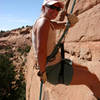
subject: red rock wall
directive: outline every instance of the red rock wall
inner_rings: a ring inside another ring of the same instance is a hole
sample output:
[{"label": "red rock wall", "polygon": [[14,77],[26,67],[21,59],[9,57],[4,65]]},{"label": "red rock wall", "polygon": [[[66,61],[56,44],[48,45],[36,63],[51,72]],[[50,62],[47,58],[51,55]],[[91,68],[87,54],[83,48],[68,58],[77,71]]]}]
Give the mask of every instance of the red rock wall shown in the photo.
[{"label": "red rock wall", "polygon": [[[95,74],[100,82],[100,27],[100,0],[77,0],[77,2],[75,6],[74,13],[77,13],[78,15],[79,21],[75,26],[71,28],[66,36],[65,43],[66,58],[68,58],[74,61],[83,65],[86,65],[90,72]],[[73,85],[68,86],[60,85],[54,86],[48,83],[44,85],[43,92],[43,100],[97,100],[94,95],[92,91],[85,85],[84,84],[80,85]],[[27,100],[39,100],[39,89],[40,83],[39,79],[36,74],[37,71],[34,68],[34,59],[32,51],[32,49],[28,57],[27,67],[27,71],[26,75],[27,85],[26,92]],[[70,5],[72,4],[71,2]],[[71,1],[72,3],[72,0]],[[70,8],[69,9],[70,11]]]}]

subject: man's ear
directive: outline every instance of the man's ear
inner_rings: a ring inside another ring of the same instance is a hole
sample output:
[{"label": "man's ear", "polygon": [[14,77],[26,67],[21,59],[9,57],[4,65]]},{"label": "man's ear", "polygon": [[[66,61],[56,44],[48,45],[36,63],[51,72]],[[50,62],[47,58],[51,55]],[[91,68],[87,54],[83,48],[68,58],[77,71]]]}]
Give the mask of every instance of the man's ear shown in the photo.
[{"label": "man's ear", "polygon": [[44,11],[45,11],[45,6],[43,5],[41,10]]}]

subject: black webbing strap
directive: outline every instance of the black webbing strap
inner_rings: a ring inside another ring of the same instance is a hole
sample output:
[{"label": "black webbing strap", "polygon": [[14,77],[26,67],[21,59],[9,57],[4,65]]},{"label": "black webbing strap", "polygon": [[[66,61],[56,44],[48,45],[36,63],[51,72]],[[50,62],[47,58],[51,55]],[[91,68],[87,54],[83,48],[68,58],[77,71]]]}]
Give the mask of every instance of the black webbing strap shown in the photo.
[{"label": "black webbing strap", "polygon": [[[59,83],[64,83],[64,63],[62,59],[61,64],[61,69],[59,75]],[[61,47],[60,45],[61,49],[61,56],[63,60],[65,58],[64,51],[64,43],[61,43]]]}]

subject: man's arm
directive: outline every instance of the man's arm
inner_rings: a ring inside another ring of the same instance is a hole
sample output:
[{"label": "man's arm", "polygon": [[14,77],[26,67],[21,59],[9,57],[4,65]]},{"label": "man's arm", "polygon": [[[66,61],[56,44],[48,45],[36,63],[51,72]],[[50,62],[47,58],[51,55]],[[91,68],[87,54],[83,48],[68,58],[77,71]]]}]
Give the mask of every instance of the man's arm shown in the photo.
[{"label": "man's arm", "polygon": [[60,23],[59,23],[52,21],[53,26],[54,24],[55,29],[64,29],[66,24],[66,22]]},{"label": "man's arm", "polygon": [[38,61],[40,68],[40,72],[42,72],[40,73],[45,72],[46,61],[47,55],[47,46],[48,34],[50,26],[50,25],[49,21],[45,19],[41,19],[39,24],[38,33],[38,41],[39,39],[38,46],[39,44],[38,51]]},{"label": "man's arm", "polygon": [[[70,22],[70,27],[72,27],[77,23],[79,19],[78,18],[75,14],[67,14],[68,21]],[[59,23],[52,21],[53,26],[54,24],[55,29],[64,29],[66,26],[66,22],[60,23]]]}]

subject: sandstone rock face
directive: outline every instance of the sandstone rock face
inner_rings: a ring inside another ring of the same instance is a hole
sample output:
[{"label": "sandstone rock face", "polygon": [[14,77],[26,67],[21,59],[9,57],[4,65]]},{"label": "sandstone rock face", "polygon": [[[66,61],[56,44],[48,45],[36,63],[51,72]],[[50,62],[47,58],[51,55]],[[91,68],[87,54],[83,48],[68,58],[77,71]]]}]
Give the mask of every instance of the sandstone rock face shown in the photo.
[{"label": "sandstone rock face", "polygon": [[[42,100],[97,100],[92,91],[85,85],[84,84],[80,85],[70,85],[68,86],[60,84],[58,85],[53,85],[49,83],[45,83],[43,86],[42,95]],[[34,58],[32,48],[31,51],[28,56],[27,58],[28,60],[27,64],[26,77],[26,100],[39,100],[40,88],[40,80],[38,76],[37,75],[38,69],[37,71],[34,67],[35,63],[35,59]]]},{"label": "sandstone rock face", "polygon": [[33,52],[32,48],[27,58],[28,59],[26,73],[26,85],[27,83],[26,88],[26,100],[38,100],[39,96],[39,95],[40,81],[38,76],[37,75],[37,70],[34,69],[35,61],[33,54]]},{"label": "sandstone rock face", "polygon": [[[14,69],[18,72],[21,70],[23,70],[24,72],[25,68],[26,67],[22,67],[25,65],[26,59],[27,54],[29,49],[31,48],[31,39],[30,35],[32,27],[29,26],[29,27],[14,29],[10,31],[5,32],[4,30],[4,32],[0,32],[0,54],[5,55],[7,55],[11,60],[12,62],[13,60],[13,63],[16,69]],[[20,33],[24,30],[26,33],[22,33],[24,34]],[[27,31],[28,29],[28,33]]]},{"label": "sandstone rock face", "polygon": [[[79,21],[75,26],[71,28],[66,36],[65,43],[65,52],[66,58],[68,58],[82,65],[88,66],[87,67],[90,72],[95,74],[99,81],[100,81],[100,41],[100,33],[99,35],[100,29],[100,0],[77,0],[77,1],[74,12],[78,14]],[[42,100],[97,100],[92,90],[84,84],[78,85],[71,85],[67,86],[63,85],[60,84],[55,86],[48,83],[46,83],[43,88]],[[38,70],[34,69],[35,60],[33,56],[33,52],[32,49],[28,57],[27,67],[26,76],[27,83],[26,92],[27,100],[39,100],[40,85],[40,81],[38,76],[37,75],[37,71]],[[100,99],[100,93],[98,93],[99,97]],[[72,3],[73,0],[71,0]],[[98,92],[98,89],[97,90]]]}]

